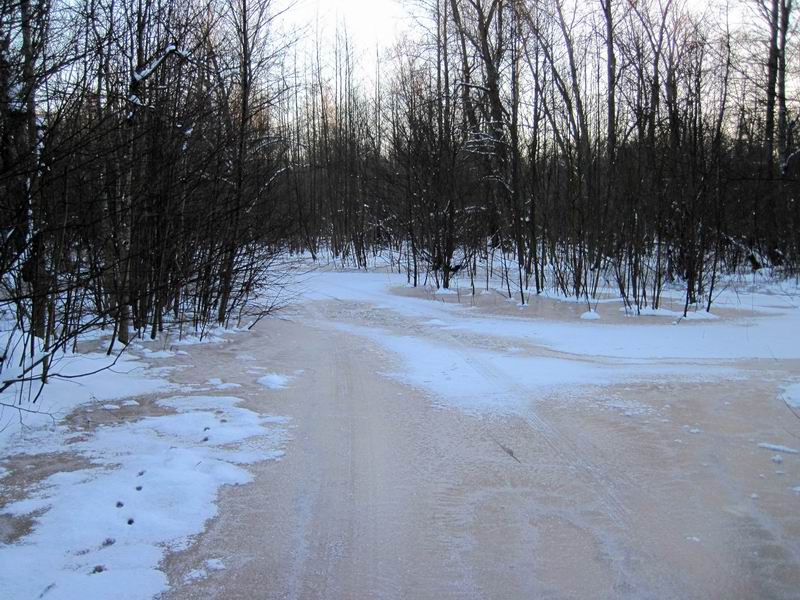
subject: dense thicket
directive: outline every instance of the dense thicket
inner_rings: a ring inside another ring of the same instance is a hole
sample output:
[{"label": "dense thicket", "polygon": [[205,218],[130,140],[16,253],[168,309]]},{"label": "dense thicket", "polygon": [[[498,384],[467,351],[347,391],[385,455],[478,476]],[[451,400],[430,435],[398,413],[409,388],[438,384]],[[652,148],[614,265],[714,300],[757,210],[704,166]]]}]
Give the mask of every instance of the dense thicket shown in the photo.
[{"label": "dense thicket", "polygon": [[30,345],[29,368],[75,340],[81,329],[102,322],[125,344],[133,333],[156,335],[167,319],[201,329],[239,315],[274,274],[274,260],[285,250],[327,251],[365,267],[373,253],[389,248],[398,251],[415,285],[422,274],[447,287],[457,271],[477,277],[479,265],[503,261],[507,291],[526,295],[548,289],[589,299],[609,281],[630,307],[657,306],[666,281],[685,284],[687,305],[710,302],[719,272],[768,266],[793,275],[800,264],[798,117],[798,53],[792,0],[752,0],[734,13],[710,8],[700,15],[675,0],[569,2],[565,0],[430,0],[414,6],[415,26],[369,73],[341,30],[329,45],[321,35],[314,45],[285,33],[283,9],[269,0],[0,0],[0,207],[2,300]]}]

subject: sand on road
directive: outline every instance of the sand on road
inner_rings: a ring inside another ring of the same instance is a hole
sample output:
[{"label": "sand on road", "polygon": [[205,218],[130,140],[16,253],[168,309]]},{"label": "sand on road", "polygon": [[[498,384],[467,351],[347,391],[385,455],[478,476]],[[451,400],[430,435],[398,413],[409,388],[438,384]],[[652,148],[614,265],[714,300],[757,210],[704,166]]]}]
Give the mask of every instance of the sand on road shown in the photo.
[{"label": "sand on road", "polygon": [[[356,302],[332,300],[301,305],[220,347],[192,349],[192,367],[174,373],[178,383],[216,377],[243,385],[235,392],[249,409],[292,417],[285,458],[252,466],[255,482],[221,490],[218,516],[187,550],[169,555],[164,564],[172,586],[162,600],[289,598],[798,598],[800,588],[800,497],[790,488],[800,482],[800,458],[786,454],[779,465],[757,443],[779,431],[783,438],[800,439],[800,422],[775,398],[781,377],[800,371],[797,361],[745,362],[737,365],[742,377],[711,381],[636,381],[585,389],[580,395],[552,392],[527,399],[530,409],[514,414],[468,412],[439,401],[426,390],[386,375],[404,368],[396,355],[376,343],[330,323],[410,331],[422,337],[429,335],[424,325]],[[482,340],[445,331],[436,340],[467,351]],[[287,375],[287,386],[274,389],[256,383],[267,372]],[[226,568],[197,571],[209,560],[220,560]],[[535,353],[542,350],[523,347],[514,352]]]}]

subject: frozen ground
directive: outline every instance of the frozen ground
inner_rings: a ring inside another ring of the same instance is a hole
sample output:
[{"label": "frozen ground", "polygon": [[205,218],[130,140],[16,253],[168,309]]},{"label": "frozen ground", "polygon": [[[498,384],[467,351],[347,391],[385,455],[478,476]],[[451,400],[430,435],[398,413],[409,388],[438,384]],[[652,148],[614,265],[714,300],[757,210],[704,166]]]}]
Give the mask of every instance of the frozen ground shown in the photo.
[{"label": "frozen ground", "polygon": [[[274,598],[794,598],[800,588],[800,429],[798,406],[800,308],[795,287],[727,288],[716,301],[713,318],[680,319],[679,297],[654,313],[630,318],[613,302],[598,303],[588,317],[586,304],[539,298],[523,308],[492,291],[475,296],[406,288],[404,278],[383,274],[319,272],[308,280],[302,301],[247,334],[224,335],[231,341],[192,346],[143,348],[136,352],[152,367],[141,379],[155,387],[128,391],[138,404],[106,392],[59,424],[17,436],[12,456],[0,464],[0,534],[0,589],[20,590],[14,598],[63,597]],[[108,596],[109,585],[128,594]]]}]

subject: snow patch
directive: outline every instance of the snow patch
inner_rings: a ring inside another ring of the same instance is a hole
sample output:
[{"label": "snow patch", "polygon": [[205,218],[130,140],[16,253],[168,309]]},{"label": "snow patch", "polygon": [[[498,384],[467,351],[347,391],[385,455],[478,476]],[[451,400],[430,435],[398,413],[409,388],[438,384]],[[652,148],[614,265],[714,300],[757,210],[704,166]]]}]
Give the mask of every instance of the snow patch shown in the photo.
[{"label": "snow patch", "polygon": [[688,311],[685,317],[682,311],[678,311],[661,308],[656,309],[644,307],[639,309],[638,311],[634,308],[621,307],[619,310],[629,316],[656,317],[665,317],[673,319],[700,320],[715,320],[720,317],[712,313],[704,311]]},{"label": "snow patch", "polygon": [[[158,568],[166,550],[184,549],[218,511],[215,503],[219,486],[245,484],[253,478],[241,465],[282,457],[286,418],[261,416],[238,406],[238,397],[173,397],[158,403],[174,409],[176,413],[98,428],[89,439],[70,445],[70,449],[90,460],[97,468],[57,473],[49,477],[30,497],[6,506],[4,511],[15,516],[37,514],[36,528],[17,543],[0,547],[0,587],[7,598],[36,598],[49,589],[47,597],[92,599],[109,598],[150,598],[168,588],[166,576]],[[41,565],[48,565],[45,576]]]},{"label": "snow patch", "polygon": [[290,376],[274,373],[268,373],[257,380],[257,383],[269,389],[277,390],[286,388],[290,380]]},{"label": "snow patch", "polygon": [[206,568],[213,571],[225,570],[226,566],[221,559],[207,559],[205,563]]},{"label": "snow patch", "polygon": [[[120,407],[110,401],[119,401],[127,397],[150,394],[160,391],[177,389],[165,379],[152,376],[156,371],[149,369],[146,363],[132,355],[124,354],[117,358],[108,356],[104,353],[73,354],[69,353],[55,358],[52,368],[50,381],[35,404],[21,404],[27,411],[20,414],[14,409],[0,408],[0,456],[7,456],[25,451],[39,453],[63,451],[61,437],[67,430],[61,419],[79,407],[96,404],[108,410],[113,410]],[[0,401],[12,405],[18,402],[16,386],[12,386],[0,395]]]},{"label": "snow patch", "polygon": [[154,351],[140,345],[138,348],[143,354],[146,359],[166,358],[170,358],[176,356],[176,353],[171,351],[163,350]]},{"label": "snow patch", "polygon": [[652,413],[652,409],[648,406],[632,400],[627,400],[619,398],[608,398],[594,403],[598,407],[617,411],[624,416],[629,417],[645,415]]},{"label": "snow patch", "polygon": [[233,389],[241,387],[241,384],[235,383],[224,383],[221,379],[217,378],[208,379],[206,383],[220,390]]},{"label": "snow patch", "polygon": [[735,375],[731,369],[701,365],[684,365],[660,364],[653,361],[638,361],[626,360],[607,363],[591,360],[582,360],[492,352],[473,347],[439,343],[420,337],[393,334],[376,328],[334,323],[334,328],[368,338],[399,356],[402,362],[402,369],[386,375],[403,382],[430,392],[449,403],[468,411],[486,411],[504,413],[520,413],[530,408],[535,400],[547,395],[582,394],[582,389],[644,379],[671,381],[678,372],[685,378],[693,376],[706,379],[714,373]]},{"label": "snow patch", "polygon": [[796,409],[800,409],[800,382],[796,383],[792,383],[784,387],[782,391],[781,397],[786,404],[791,408]]},{"label": "snow patch", "polygon": [[189,582],[205,579],[207,576],[207,572],[203,569],[195,569],[188,572],[184,578],[184,581],[188,583]]},{"label": "snow patch", "polygon": [[[625,324],[610,326],[603,321],[555,321],[532,317],[486,315],[471,317],[467,306],[456,303],[445,303],[393,294],[390,288],[406,285],[405,277],[384,273],[335,273],[319,271],[308,279],[305,300],[328,300],[334,298],[385,306],[394,313],[422,320],[441,320],[452,331],[462,330],[478,334],[522,340],[557,351],[582,356],[658,360],[668,358],[688,364],[701,360],[731,360],[745,358],[791,359],[800,358],[800,346],[786,331],[800,330],[800,310],[784,301],[786,293],[765,294],[731,287],[717,298],[716,305],[740,313],[735,319],[720,319],[703,311],[692,312],[683,320],[681,310],[658,309],[656,316],[665,316],[671,319],[627,319]],[[746,338],[748,343],[733,344],[730,340]],[[681,320],[678,326],[671,326],[673,320]],[[682,307],[682,301],[673,305]]]},{"label": "snow patch", "polygon": [[767,443],[762,442],[757,444],[759,448],[765,449],[777,452],[781,452],[789,454],[797,454],[800,452],[798,450],[786,446]]},{"label": "snow patch", "polygon": [[224,330],[217,330],[217,333],[211,334],[207,334],[203,336],[191,335],[186,335],[179,339],[171,341],[171,345],[180,345],[185,346],[190,345],[209,344],[213,344],[227,342],[228,340],[217,334],[226,331]]},{"label": "snow patch", "polygon": [[447,323],[444,321],[440,319],[431,319],[426,321],[422,324],[438,327],[446,327]]}]

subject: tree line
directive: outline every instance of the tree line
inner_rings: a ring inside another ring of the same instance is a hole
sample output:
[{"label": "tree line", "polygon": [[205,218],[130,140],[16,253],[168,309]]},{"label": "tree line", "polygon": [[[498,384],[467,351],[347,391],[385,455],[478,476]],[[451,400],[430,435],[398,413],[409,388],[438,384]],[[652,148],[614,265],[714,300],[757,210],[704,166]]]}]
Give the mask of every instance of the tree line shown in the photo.
[{"label": "tree line", "polygon": [[69,348],[88,327],[107,326],[124,347],[135,335],[156,336],[168,321],[199,331],[271,308],[257,301],[266,286],[281,286],[279,263],[286,252],[327,253],[365,268],[374,254],[391,249],[415,286],[425,278],[447,288],[456,274],[469,277],[474,288],[481,273],[501,261],[507,293],[521,299],[548,290],[589,300],[610,283],[630,308],[658,307],[665,284],[684,285],[686,306],[710,306],[719,275],[745,267],[797,274],[800,255],[797,34],[793,0],[751,0],[732,9],[720,4],[699,13],[680,0],[421,0],[412,6],[414,27],[376,60],[374,73],[342,27],[329,36],[286,26],[292,7],[270,0],[0,0],[0,206],[2,306],[18,335],[5,336],[4,361],[26,356],[22,375],[45,375],[52,351]]},{"label": "tree line", "polygon": [[798,202],[798,46],[792,1],[752,0],[731,11],[723,4],[698,13],[686,3],[672,0],[569,2],[562,0],[429,0],[417,4],[418,35],[399,41],[374,92],[351,82],[352,58],[340,40],[333,69],[312,62],[304,85],[293,90],[304,110],[294,119],[303,124],[293,144],[303,148],[302,173],[284,184],[295,189],[306,226],[304,245],[323,244],[365,266],[371,249],[388,245],[407,252],[405,265],[414,284],[423,273],[447,288],[454,273],[469,273],[474,287],[480,264],[492,266],[497,255],[503,259],[507,291],[526,303],[528,294],[551,289],[562,295],[592,298],[610,282],[630,308],[658,307],[666,283],[684,284],[686,307],[711,303],[719,273],[769,267],[787,276],[797,272],[800,213]]}]

